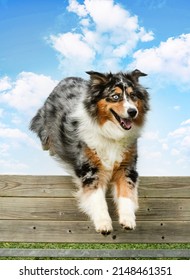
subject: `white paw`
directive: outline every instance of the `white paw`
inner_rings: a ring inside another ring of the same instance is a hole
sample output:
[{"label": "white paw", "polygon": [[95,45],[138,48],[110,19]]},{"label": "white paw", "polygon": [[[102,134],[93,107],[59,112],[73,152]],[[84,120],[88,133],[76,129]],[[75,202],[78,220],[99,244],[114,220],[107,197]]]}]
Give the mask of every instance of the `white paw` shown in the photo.
[{"label": "white paw", "polygon": [[133,214],[128,215],[126,213],[125,215],[121,215],[119,219],[119,222],[121,226],[125,229],[135,229],[136,226],[135,215]]},{"label": "white paw", "polygon": [[100,220],[96,220],[95,223],[95,227],[96,231],[104,235],[107,235],[111,233],[113,229],[112,226],[112,224],[111,219],[98,219]]}]

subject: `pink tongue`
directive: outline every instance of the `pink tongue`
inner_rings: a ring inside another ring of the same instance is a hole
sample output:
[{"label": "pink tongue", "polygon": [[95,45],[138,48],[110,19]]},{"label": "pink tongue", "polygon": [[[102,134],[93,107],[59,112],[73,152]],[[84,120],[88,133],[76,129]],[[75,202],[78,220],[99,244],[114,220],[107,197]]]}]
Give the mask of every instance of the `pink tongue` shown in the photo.
[{"label": "pink tongue", "polygon": [[130,129],[132,124],[130,123],[132,122],[126,119],[121,119],[121,124],[123,128],[129,130]]}]

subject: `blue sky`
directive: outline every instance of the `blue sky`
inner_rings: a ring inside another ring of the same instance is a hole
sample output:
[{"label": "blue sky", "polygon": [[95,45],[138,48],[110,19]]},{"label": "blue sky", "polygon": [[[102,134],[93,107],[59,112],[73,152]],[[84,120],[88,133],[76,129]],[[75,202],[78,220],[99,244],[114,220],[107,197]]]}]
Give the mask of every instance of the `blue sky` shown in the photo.
[{"label": "blue sky", "polygon": [[141,80],[142,84],[149,88],[151,99],[151,110],[148,116],[146,127],[139,143],[139,156],[138,167],[140,175],[161,176],[189,175],[190,165],[190,35],[190,1],[154,0],[84,0],[61,0],[35,0],[31,1],[15,0],[0,0],[0,162],[0,174],[64,174],[64,170],[46,153],[42,151],[39,141],[28,129],[28,123],[59,80],[69,75],[87,78],[85,71],[93,69],[102,72],[128,71],[137,68],[147,73],[148,77]]}]

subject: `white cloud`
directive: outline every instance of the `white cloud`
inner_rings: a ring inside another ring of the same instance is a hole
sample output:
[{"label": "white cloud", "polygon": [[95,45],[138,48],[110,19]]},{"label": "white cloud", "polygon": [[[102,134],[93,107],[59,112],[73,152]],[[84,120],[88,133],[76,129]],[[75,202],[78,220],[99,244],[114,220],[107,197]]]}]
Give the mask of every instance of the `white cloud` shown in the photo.
[{"label": "white cloud", "polygon": [[165,134],[161,129],[157,130],[152,130],[151,127],[146,129],[141,138],[139,142],[139,156],[138,165],[139,173],[144,176],[156,175],[159,176],[184,176],[189,174],[190,166],[190,120],[188,119],[180,123],[180,125],[175,129]]},{"label": "white cloud", "polygon": [[138,20],[137,16],[131,16],[128,11],[121,7],[117,4],[114,4],[114,1],[110,0],[111,1],[103,0],[87,0],[85,1],[84,2],[88,13],[96,25],[97,30],[101,31],[102,32],[109,32],[107,31],[113,32],[117,31],[118,27],[123,29],[119,31],[127,30],[128,31],[136,31],[138,28]]},{"label": "white cloud", "polygon": [[188,127],[180,127],[173,131],[169,133],[169,136],[175,138],[179,138],[184,136],[188,134],[190,134],[190,126]]},{"label": "white cloud", "polygon": [[0,173],[19,174],[28,173],[30,168],[32,168],[32,164],[30,164],[30,159],[28,156],[31,149],[33,152],[40,150],[40,142],[35,141],[30,137],[28,125],[29,125],[29,119],[35,114],[37,109],[41,106],[52,90],[56,86],[57,82],[46,76],[28,72],[21,72],[14,81],[7,78],[5,81],[9,81],[9,86],[2,86],[3,90],[0,94],[0,103],[4,105],[0,112],[1,121],[0,124],[0,156],[1,154],[0,163]]},{"label": "white cloud", "polygon": [[0,173],[3,174],[22,174],[26,172],[28,173],[29,167],[31,161],[31,157],[30,153],[32,153],[32,156],[35,151],[39,151],[40,147],[39,143],[37,144],[28,134],[28,132],[25,132],[18,128],[13,128],[6,125],[2,123],[0,123],[0,140],[1,138],[0,147]]},{"label": "white cloud", "polygon": [[181,125],[182,126],[186,125],[190,125],[190,119],[187,120],[182,122]]},{"label": "white cloud", "polygon": [[85,18],[80,21],[81,26],[88,27],[90,24],[90,22],[88,18]]},{"label": "white cloud", "polygon": [[6,140],[6,143],[10,143],[10,141],[11,139],[12,141],[11,143],[14,143],[14,145],[21,144],[23,144],[28,145],[33,147],[38,148],[38,146],[34,140],[28,136],[28,134],[24,132],[17,128],[12,128],[8,127],[5,125],[1,123],[0,124],[0,138]]},{"label": "white cloud", "polygon": [[149,131],[147,132],[146,132],[143,134],[143,138],[146,140],[158,140],[159,138],[159,132],[157,131]]},{"label": "white cloud", "polygon": [[25,139],[27,138],[27,135],[21,132],[19,129],[15,128],[9,128],[2,126],[4,127],[0,127],[0,137],[12,138]]},{"label": "white cloud", "polygon": [[9,77],[7,76],[6,76],[0,79],[0,91],[4,91],[10,89],[11,87],[11,82]]},{"label": "white cloud", "polygon": [[7,90],[0,94],[0,102],[2,102],[9,106],[21,111],[29,113],[33,108],[37,108],[42,105],[42,101],[46,100],[45,99],[50,93],[57,83],[58,82],[51,79],[52,78],[42,75],[38,75],[34,73],[30,72],[23,72],[21,73],[20,73],[16,80],[16,81],[11,83],[9,88],[5,89]]},{"label": "white cloud", "polygon": [[82,17],[87,15],[87,11],[86,10],[85,5],[83,5],[79,4],[76,0],[69,0],[69,7],[68,5],[67,9],[69,12],[73,12],[77,14],[78,16]]},{"label": "white cloud", "polygon": [[175,156],[179,156],[180,154],[180,150],[175,148],[174,147],[171,151],[171,155]]},{"label": "white cloud", "polygon": [[139,68],[148,73],[155,73],[161,76],[165,77],[165,80],[172,80],[174,84],[184,83],[190,85],[190,78],[189,80],[190,74],[190,34],[183,34],[178,37],[174,38],[175,37],[168,38],[166,42],[161,42],[159,46],[153,48],[141,50],[136,51],[133,55],[134,60],[133,67]]},{"label": "white cloud", "polygon": [[9,145],[5,143],[0,143],[0,152],[1,158],[3,156],[7,156],[8,154],[9,149]]},{"label": "white cloud", "polygon": [[84,39],[84,37],[80,34],[68,32],[69,33],[61,34],[54,36],[55,35],[50,36],[50,40],[53,47],[53,48],[61,54],[61,63],[63,66],[65,70],[63,71],[68,72],[68,69],[72,69],[72,70],[71,74],[77,70],[78,68],[83,70],[84,71],[91,65],[91,61],[93,61],[95,56],[95,52],[93,50]]},{"label": "white cloud", "polygon": [[[111,70],[113,71],[120,70],[123,59],[129,55],[136,46],[138,42],[145,42],[153,40],[153,33],[146,31],[144,27],[140,26],[136,15],[132,16],[129,12],[118,4],[115,4],[113,0],[85,0],[83,5],[75,0],[70,0],[67,10],[74,13],[79,17],[78,21],[78,25],[75,31],[50,36],[48,41],[59,54],[60,66],[66,75],[79,73],[92,68],[99,68],[107,71]],[[77,34],[76,30],[80,30]]]},{"label": "white cloud", "polygon": [[166,151],[170,148],[169,147],[168,144],[164,143],[162,145],[162,149]]},{"label": "white cloud", "polygon": [[170,148],[171,155],[176,157],[177,159],[176,161],[178,164],[183,162],[184,166],[190,168],[190,120],[185,120],[187,121],[182,122],[180,126],[176,129],[168,134],[168,136],[166,140],[167,143]]},{"label": "white cloud", "polygon": [[0,174],[24,174],[28,169],[28,165],[17,160],[11,159],[0,159],[0,164],[1,168],[0,170]]},{"label": "white cloud", "polygon": [[190,149],[190,135],[188,135],[184,137],[181,143],[182,147],[184,147]]},{"label": "white cloud", "polygon": [[11,113],[12,120],[11,118],[11,123],[17,126],[21,124],[22,124],[23,121],[21,117],[18,116],[18,114],[14,113],[12,115]]},{"label": "white cloud", "polygon": [[146,155],[147,158],[150,159],[154,159],[161,158],[161,152],[159,151],[155,151],[153,152],[148,152]]},{"label": "white cloud", "polygon": [[140,27],[139,30],[140,30],[139,34],[140,36],[140,40],[143,42],[148,42],[153,40],[154,39],[154,35],[152,31],[147,32],[144,27]]}]

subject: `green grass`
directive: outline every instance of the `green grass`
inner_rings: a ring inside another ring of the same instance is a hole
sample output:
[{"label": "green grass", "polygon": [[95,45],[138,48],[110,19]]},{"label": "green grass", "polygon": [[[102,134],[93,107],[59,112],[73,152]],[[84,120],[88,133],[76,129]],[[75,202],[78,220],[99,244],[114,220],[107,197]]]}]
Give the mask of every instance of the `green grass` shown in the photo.
[{"label": "green grass", "polygon": [[[65,243],[18,243],[14,242],[16,243],[0,243],[0,248],[8,248],[29,249],[135,249],[186,249],[190,249],[190,244],[185,243],[175,244],[98,244],[84,243],[80,244],[72,243],[71,244]],[[36,257],[31,258],[25,257],[26,258],[14,257],[0,257],[0,260],[7,259],[7,260],[18,259],[30,259],[37,260],[42,259],[42,258]],[[44,259],[56,259],[54,258],[43,258]]]}]

